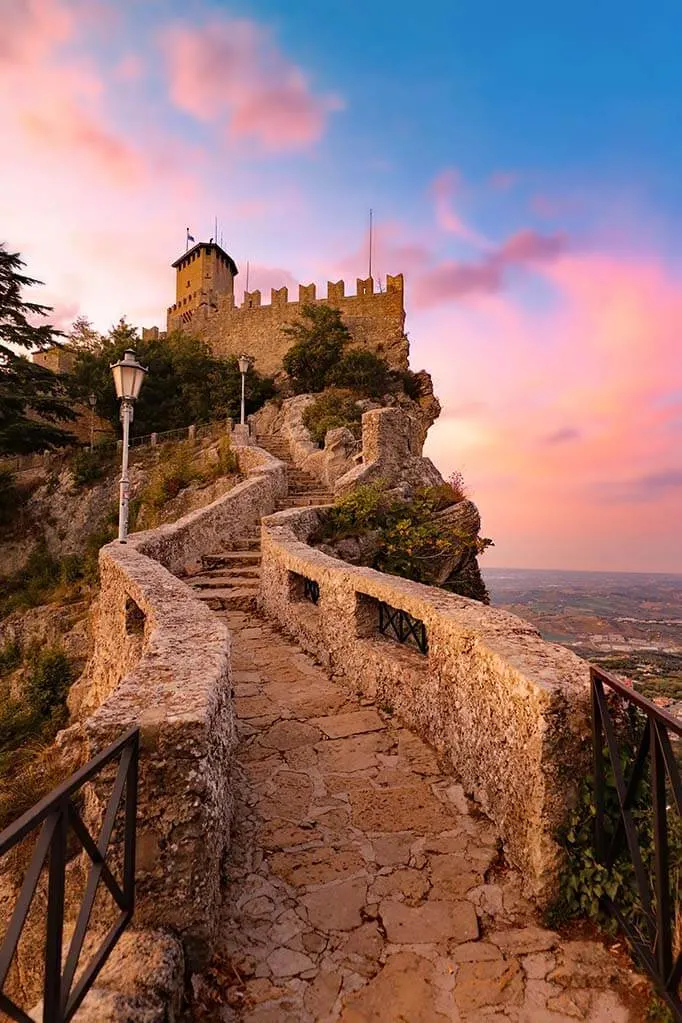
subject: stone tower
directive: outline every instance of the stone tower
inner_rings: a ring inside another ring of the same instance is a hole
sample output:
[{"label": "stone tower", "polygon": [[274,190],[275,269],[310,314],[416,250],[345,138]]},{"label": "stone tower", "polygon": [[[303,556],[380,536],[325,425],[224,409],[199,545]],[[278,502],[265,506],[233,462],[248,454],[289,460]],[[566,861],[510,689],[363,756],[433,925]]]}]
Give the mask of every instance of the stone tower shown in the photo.
[{"label": "stone tower", "polygon": [[234,301],[234,277],[239,273],[233,258],[211,239],[209,242],[199,242],[175,261],[172,265],[176,272],[176,302],[172,308],[176,318],[180,321],[186,323],[190,321],[194,312],[202,306],[215,309],[218,305],[218,297],[231,306]]}]

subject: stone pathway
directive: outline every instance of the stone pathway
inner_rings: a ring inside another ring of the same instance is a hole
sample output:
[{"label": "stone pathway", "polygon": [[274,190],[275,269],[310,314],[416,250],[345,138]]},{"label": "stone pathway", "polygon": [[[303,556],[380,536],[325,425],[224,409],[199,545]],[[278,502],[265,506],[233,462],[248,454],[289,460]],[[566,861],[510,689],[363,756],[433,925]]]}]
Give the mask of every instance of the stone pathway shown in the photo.
[{"label": "stone pathway", "polygon": [[227,872],[222,934],[213,967],[197,985],[197,1020],[266,1023],[448,1023],[463,1021],[538,1023],[627,1023],[640,1018],[626,1009],[621,994],[631,980],[611,953],[595,942],[565,941],[538,926],[520,891],[519,876],[504,867],[493,826],[468,802],[457,779],[439,769],[433,751],[391,717],[334,682],[299,649],[251,611],[234,609],[222,612],[232,631],[235,702],[239,726],[236,824]]}]

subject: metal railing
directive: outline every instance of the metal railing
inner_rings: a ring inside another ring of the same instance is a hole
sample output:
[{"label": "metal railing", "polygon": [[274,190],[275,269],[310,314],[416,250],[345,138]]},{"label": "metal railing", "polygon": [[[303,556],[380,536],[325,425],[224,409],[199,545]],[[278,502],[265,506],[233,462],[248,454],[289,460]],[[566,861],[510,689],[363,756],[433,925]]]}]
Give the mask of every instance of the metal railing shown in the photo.
[{"label": "metal railing", "polygon": [[422,621],[413,617],[402,609],[397,609],[386,603],[379,601],[379,630],[381,634],[402,644],[413,646],[423,655],[428,655],[428,640],[425,626]]},{"label": "metal railing", "polygon": [[316,605],[319,601],[320,592],[319,583],[304,576],[303,581],[303,593],[304,599]]},{"label": "metal railing", "polygon": [[[83,767],[0,834],[0,857],[9,852],[40,825],[40,831],[0,948],[0,1010],[19,1023],[32,1023],[32,1018],[3,991],[45,864],[48,859],[46,927],[44,954],[43,1023],[68,1023],[81,1003],[119,938],[133,916],[135,892],[135,854],[139,729],[133,728]],[[112,791],[105,810],[99,836],[95,841],[85,826],[73,798],[80,788],[117,758],[119,763]],[[66,869],[71,831],[91,861],[73,933],[64,964],[63,953]],[[105,884],[120,912],[74,986],[79,959],[88,928],[100,880]],[[124,807],[122,886],[116,879],[106,859],[122,799]]]},{"label": "metal railing", "polygon": [[[682,905],[675,905],[671,895],[671,877],[682,865],[671,863],[670,850],[671,823],[678,828],[682,814],[682,788],[679,765],[670,739],[682,737],[682,723],[647,699],[600,668],[591,666],[591,681],[595,801],[595,844],[597,860],[611,873],[625,854],[634,874],[629,892],[636,897],[637,906],[618,904],[619,888],[614,898],[604,894],[602,903],[618,922],[639,962],[653,980],[660,994],[678,1021],[682,1021],[680,982],[682,978],[682,950],[675,946],[675,932],[682,935]],[[623,748],[623,729],[626,733],[627,748]],[[675,876],[673,881],[680,886],[682,878]]]}]

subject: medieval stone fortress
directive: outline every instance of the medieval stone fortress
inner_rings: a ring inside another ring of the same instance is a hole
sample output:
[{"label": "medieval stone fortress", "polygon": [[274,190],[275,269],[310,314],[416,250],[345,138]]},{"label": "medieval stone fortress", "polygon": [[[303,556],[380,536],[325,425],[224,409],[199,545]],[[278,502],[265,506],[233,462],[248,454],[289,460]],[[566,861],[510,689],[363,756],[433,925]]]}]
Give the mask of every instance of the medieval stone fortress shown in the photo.
[{"label": "medieval stone fortress", "polygon": [[[168,310],[166,329],[146,328],[142,338],[171,344],[175,332],[198,336],[220,357],[247,355],[284,385],[238,428],[225,416],[148,450],[131,474],[133,495],[143,507],[150,475],[156,475],[152,511],[168,465],[179,465],[166,518],[139,519],[124,541],[97,542],[97,592],[87,611],[87,660],[65,696],[64,725],[43,756],[83,770],[0,834],[0,931],[13,946],[0,955],[0,1010],[9,1005],[15,1019],[73,1019],[78,1023],[568,1023],[639,1023],[649,994],[621,945],[608,948],[594,929],[564,929],[570,900],[622,897],[603,849],[603,806],[585,785],[593,772],[616,806],[632,798],[606,779],[606,756],[622,723],[610,700],[629,691],[560,644],[545,642],[533,625],[489,604],[476,561],[490,541],[480,539],[480,512],[456,480],[446,481],[423,452],[424,436],[440,410],[427,373],[409,370],[402,274],[388,278],[383,292],[368,277],[347,297],[343,282],[329,283],[323,299],[307,284],[291,302],[286,288],[272,291],[269,305],[254,290],[235,306],[236,262],[214,241],[198,243],[175,261],[177,299]],[[303,313],[323,307],[338,311],[348,349],[377,356],[386,390],[347,398],[354,417],[312,435],[308,415],[335,387],[287,390],[283,365]],[[674,781],[668,735],[681,735],[680,724],[641,698],[638,781],[651,748],[658,773],[657,801],[656,911],[649,909],[651,945],[671,986],[678,986],[671,925],[674,916],[660,822],[669,810],[661,765]],[[81,490],[69,466],[38,483],[30,498],[37,517],[60,506],[59,536],[80,533],[115,484],[113,477]],[[51,863],[48,881],[1,858],[44,821],[38,849]],[[81,944],[84,961],[113,934],[115,947],[74,1015],[68,1007],[84,995],[75,971]],[[590,868],[578,877],[575,831],[584,834]],[[74,820],[83,847],[67,855],[65,832]],[[41,365],[68,374],[68,360],[47,351]],[[98,883],[106,885],[114,902],[93,905]],[[51,988],[40,969],[51,954]],[[52,938],[44,941],[45,905]],[[621,817],[632,838],[627,806]]]},{"label": "medieval stone fortress", "polygon": [[[173,263],[176,273],[176,300],[167,312],[167,332],[182,329],[197,334],[219,355],[239,355],[245,352],[253,357],[259,371],[269,375],[281,369],[282,359],[291,343],[280,328],[298,319],[302,306],[321,301],[340,309],[355,343],[361,344],[385,358],[392,368],[407,370],[408,366],[408,344],[404,332],[403,275],[387,276],[385,292],[376,292],[373,279],[357,280],[356,295],[346,297],[344,282],[328,283],[326,297],[317,299],[315,284],[299,285],[298,299],[289,301],[288,288],[272,289],[270,304],[263,304],[260,291],[245,292],[241,306],[235,306],[234,284],[238,269],[236,263],[219,245],[211,241],[198,243]],[[143,336],[158,336],[158,329],[143,330]]]}]

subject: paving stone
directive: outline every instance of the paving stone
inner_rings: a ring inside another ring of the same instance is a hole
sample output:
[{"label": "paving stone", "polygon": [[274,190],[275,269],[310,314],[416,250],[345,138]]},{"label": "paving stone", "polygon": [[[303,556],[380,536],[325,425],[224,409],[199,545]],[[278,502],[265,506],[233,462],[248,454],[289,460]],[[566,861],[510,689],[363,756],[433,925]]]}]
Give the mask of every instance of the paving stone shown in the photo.
[{"label": "paving stone", "polygon": [[259,832],[259,839],[264,849],[273,850],[284,849],[310,843],[320,839],[319,830],[316,825],[305,828],[287,823],[278,817],[265,823]]},{"label": "paving stone", "polygon": [[410,850],[416,836],[411,832],[400,834],[374,835],[371,840],[372,847],[374,851],[376,861],[379,866],[391,866],[407,863],[410,857]]},{"label": "paving stone", "polygon": [[420,871],[408,868],[395,870],[391,873],[377,877],[368,893],[368,898],[374,901],[380,901],[386,898],[403,895],[408,903],[417,902],[424,898],[429,891],[429,882],[427,877]]},{"label": "paving stone", "polygon": [[343,738],[369,732],[380,731],[386,727],[384,722],[375,710],[360,710],[354,712],[323,717],[313,719],[312,723],[318,727],[331,739]]},{"label": "paving stone", "polygon": [[449,1018],[437,1010],[436,1003],[438,993],[434,983],[435,973],[433,965],[426,959],[411,952],[404,951],[392,955],[376,977],[354,994],[344,997],[340,1023],[399,1023],[449,1023]]},{"label": "paving stone", "polygon": [[328,1018],[341,988],[342,976],[338,971],[320,971],[310,985],[304,996],[304,1005],[316,1021],[322,1021]]},{"label": "paving stone", "polygon": [[518,1005],[522,1002],[524,989],[523,982],[523,973],[517,960],[493,960],[480,962],[462,964],[457,974],[454,992],[455,1003],[462,1012],[469,1012],[480,1009],[485,1006]]},{"label": "paving stone", "polygon": [[547,999],[547,1007],[550,1011],[561,1013],[573,1019],[577,1019],[581,1020],[586,1019],[590,1008],[591,998],[591,992],[584,990],[565,992]]},{"label": "paving stone", "polygon": [[573,941],[563,943],[558,956],[559,964],[548,976],[548,980],[564,987],[578,988],[583,987],[599,987],[608,986],[618,980],[619,970],[616,960],[605,948],[593,942],[581,941]]},{"label": "paving stone", "polygon": [[483,879],[481,874],[472,870],[470,861],[465,856],[450,854],[452,855],[432,856],[430,862],[430,870],[432,889],[430,895],[431,899],[456,898],[462,896],[468,891],[481,883]]},{"label": "paving stone", "polygon": [[502,958],[502,954],[497,946],[493,945],[486,941],[476,941],[453,945],[450,954],[453,960],[458,963],[485,961],[500,959]]},{"label": "paving stone", "polygon": [[547,952],[541,952],[524,956],[522,960],[522,964],[527,977],[531,979],[545,979],[549,972],[556,964],[556,956]]},{"label": "paving stone", "polygon": [[286,947],[279,947],[267,958],[267,964],[274,977],[289,977],[313,968],[315,964],[311,958],[305,954]]},{"label": "paving stone", "polygon": [[464,942],[478,937],[478,923],[473,906],[468,902],[429,902],[414,908],[396,901],[386,900],[380,904],[379,912],[388,940],[396,944],[407,944],[430,943],[451,940]]},{"label": "paving stone", "polygon": [[289,853],[282,852],[272,855],[269,859],[270,871],[294,886],[312,886],[326,884],[342,877],[357,874],[365,869],[365,860],[357,850],[352,848],[341,850],[326,848],[319,848],[311,850]]},{"label": "paving stone", "polygon": [[435,751],[415,735],[403,729],[399,734],[398,750],[400,757],[406,760],[412,770],[417,774],[430,776],[440,774]]},{"label": "paving stone", "polygon": [[359,789],[349,794],[353,816],[353,825],[368,832],[386,832],[412,830],[419,833],[435,830],[444,830],[453,824],[452,814],[434,796],[427,785],[421,784],[397,789],[381,790],[370,788]]},{"label": "paving stone", "polygon": [[266,818],[277,817],[295,821],[306,820],[313,793],[312,783],[308,775],[300,772],[284,771],[279,771],[269,786],[275,790],[275,794],[266,796],[260,804],[259,809],[262,816]]},{"label": "paving stone", "polygon": [[262,746],[274,748],[280,750],[289,750],[301,746],[310,745],[320,740],[320,731],[310,724],[296,721],[280,721],[267,730],[259,739]]},{"label": "paving stone", "polygon": [[331,885],[303,897],[302,901],[307,910],[310,923],[316,929],[325,931],[332,930],[349,931],[362,924],[361,911],[366,902],[367,882],[360,879],[353,879],[335,885]]},{"label": "paving stone", "polygon": [[320,769],[332,773],[336,772],[347,773],[369,769],[377,766],[379,753],[382,744],[381,738],[373,733],[365,735],[323,742],[317,745],[318,761]]},{"label": "paving stone", "polygon": [[243,719],[258,718],[264,715],[268,715],[276,712],[276,707],[270,700],[265,697],[258,695],[240,695],[235,698],[235,711],[238,717]]},{"label": "paving stone", "polygon": [[383,938],[376,923],[370,922],[363,925],[351,933],[343,949],[345,954],[353,954],[378,959],[384,944]]},{"label": "paving stone", "polygon": [[495,932],[489,935],[489,940],[507,954],[516,955],[524,955],[529,953],[546,951],[555,947],[559,944],[560,938],[555,932],[534,926]]}]

